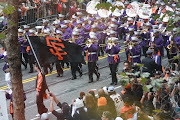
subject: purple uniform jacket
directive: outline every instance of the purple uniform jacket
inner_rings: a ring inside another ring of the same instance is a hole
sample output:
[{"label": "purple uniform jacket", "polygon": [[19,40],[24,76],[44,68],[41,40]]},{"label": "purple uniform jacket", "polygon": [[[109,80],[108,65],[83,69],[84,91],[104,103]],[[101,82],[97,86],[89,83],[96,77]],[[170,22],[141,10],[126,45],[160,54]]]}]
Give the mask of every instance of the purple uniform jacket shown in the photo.
[{"label": "purple uniform jacket", "polygon": [[163,39],[159,37],[155,38],[154,37],[154,42],[156,46],[160,51],[161,56],[164,56],[164,51],[163,47],[164,43]]},{"label": "purple uniform jacket", "polygon": [[141,47],[139,45],[135,45],[131,50],[126,50],[126,52],[130,54],[130,57],[132,61],[132,63],[141,63],[140,57],[141,59]]},{"label": "purple uniform jacket", "polygon": [[74,22],[71,26],[72,29],[74,29],[74,28],[77,24],[77,22]]},{"label": "purple uniform jacket", "polygon": [[96,62],[98,59],[97,51],[98,49],[98,45],[96,44],[92,44],[88,49],[88,46],[86,45],[83,50],[88,50],[88,62]]},{"label": "purple uniform jacket", "polygon": [[7,58],[7,52],[5,51],[1,56],[0,54],[0,59],[4,58],[5,64],[3,68],[3,71],[6,73],[5,69],[6,70],[8,67],[9,69],[9,65],[6,60]]},{"label": "purple uniform jacket", "polygon": [[142,44],[142,46],[147,47],[149,46],[150,38],[150,37],[152,30],[149,30],[149,32],[144,33],[141,35],[143,39]]},{"label": "purple uniform jacket", "polygon": [[84,22],[84,19],[82,18],[80,18],[80,21]]},{"label": "purple uniform jacket", "polygon": [[19,36],[18,38],[18,42],[19,42],[21,46],[20,49],[20,53],[25,53],[26,52],[24,46],[25,48],[25,44],[27,44],[27,42],[23,36]]},{"label": "purple uniform jacket", "polygon": [[[107,59],[109,64],[119,63],[120,61],[119,55],[118,54],[120,50],[120,46],[118,45],[115,46],[110,49],[108,49],[108,46],[106,47],[105,52],[108,53],[108,58]],[[116,59],[117,61],[114,60]],[[118,59],[117,57],[118,55]],[[115,57],[116,57],[117,58],[115,58]]]},{"label": "purple uniform jacket", "polygon": [[64,25],[65,24],[63,20],[61,23],[60,21],[60,25]]},{"label": "purple uniform jacket", "polygon": [[67,33],[71,34],[72,32],[72,30],[69,26],[66,30]]},{"label": "purple uniform jacket", "polygon": [[64,32],[61,38],[62,38],[62,40],[68,41],[68,40],[70,37],[68,33],[66,32]]},{"label": "purple uniform jacket", "polygon": [[91,25],[87,24],[86,24],[84,28],[84,38],[85,40],[89,38],[90,38],[89,34],[91,27]]}]

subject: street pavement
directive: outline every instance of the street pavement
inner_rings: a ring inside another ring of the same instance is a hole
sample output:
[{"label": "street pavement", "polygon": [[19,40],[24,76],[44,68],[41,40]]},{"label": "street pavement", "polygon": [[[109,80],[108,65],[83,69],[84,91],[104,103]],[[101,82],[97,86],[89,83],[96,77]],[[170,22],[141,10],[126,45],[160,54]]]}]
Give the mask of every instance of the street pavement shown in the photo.
[{"label": "street pavement", "polygon": [[[78,76],[79,74],[77,73],[77,79],[75,80],[71,80],[71,72],[69,68],[65,68],[64,71],[64,76],[59,78],[56,77],[57,73],[55,70],[55,65],[52,73],[47,75],[46,77],[47,83],[51,92],[55,94],[58,99],[62,102],[66,102],[69,104],[71,104],[72,99],[79,97],[79,93],[82,91],[86,93],[91,89],[94,89],[97,95],[97,90],[102,87],[105,86],[109,86],[111,82],[110,70],[109,69],[107,59],[107,55],[103,56],[105,57],[99,57],[98,66],[99,64],[99,71],[101,75],[99,81],[95,81],[96,80],[96,76],[94,75],[94,82],[92,83],[88,83],[88,70],[87,65],[83,65],[82,69],[83,71],[83,76],[81,77]],[[29,67],[25,70],[23,66],[22,65],[23,82],[24,90],[26,91],[27,99],[25,102],[26,106],[25,111],[26,120],[40,120],[39,117],[36,117],[37,113],[37,108],[35,100],[36,100],[35,82],[35,78],[37,74],[36,72],[30,74],[29,71]],[[2,70],[2,68],[4,63],[0,63],[0,89],[7,89],[6,83],[4,80],[4,74]],[[118,67],[118,72],[122,71],[123,67],[123,62],[126,58],[126,56],[124,50],[121,50],[119,54],[120,56],[121,62]],[[49,99],[44,100],[45,106],[49,109],[50,100]],[[162,63],[164,67],[167,65],[167,60],[165,56],[162,60]],[[120,92],[121,89],[119,85],[115,86],[117,92]],[[56,120],[56,119],[53,115],[49,113],[50,115],[50,120]],[[54,101],[54,108],[60,111],[60,109],[56,106]],[[9,100],[7,100],[7,104],[8,108],[9,108]],[[11,120],[11,116],[9,115],[10,120]],[[9,109],[8,110],[9,113]]]}]

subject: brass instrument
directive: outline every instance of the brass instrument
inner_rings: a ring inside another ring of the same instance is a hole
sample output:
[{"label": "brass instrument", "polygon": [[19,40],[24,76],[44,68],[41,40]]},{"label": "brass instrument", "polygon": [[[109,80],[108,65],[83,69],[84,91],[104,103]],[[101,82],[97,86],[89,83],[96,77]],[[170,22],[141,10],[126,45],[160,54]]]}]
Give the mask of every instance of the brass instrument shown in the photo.
[{"label": "brass instrument", "polygon": [[172,45],[170,44],[166,47],[170,50],[172,47]]},{"label": "brass instrument", "polygon": [[141,34],[145,32],[146,34],[148,32],[148,28],[147,30],[146,26],[142,26],[142,29],[140,33],[141,33]]},{"label": "brass instrument", "polygon": [[134,43],[133,42],[129,42],[128,44],[128,48],[131,50],[134,46]]}]

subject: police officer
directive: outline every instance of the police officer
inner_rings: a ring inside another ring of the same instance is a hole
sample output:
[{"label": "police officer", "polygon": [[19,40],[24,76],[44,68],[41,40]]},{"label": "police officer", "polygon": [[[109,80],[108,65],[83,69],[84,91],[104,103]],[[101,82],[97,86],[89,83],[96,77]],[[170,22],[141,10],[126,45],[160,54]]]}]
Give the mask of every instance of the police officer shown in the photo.
[{"label": "police officer", "polygon": [[111,37],[112,42],[109,42],[105,50],[106,53],[108,53],[108,61],[112,77],[112,81],[111,85],[115,84],[116,86],[117,84],[117,79],[116,75],[117,67],[120,61],[120,59],[118,54],[120,50],[120,46],[116,44],[118,43],[117,42],[118,38],[113,37],[112,39]]},{"label": "police officer", "polygon": [[92,83],[93,81],[93,73],[95,73],[97,77],[96,81],[97,80],[98,81],[100,77],[100,72],[99,74],[96,62],[98,61],[97,49],[98,51],[98,44],[95,43],[95,40],[97,40],[97,38],[95,35],[90,37],[91,39],[87,41],[89,42],[84,48],[84,50],[88,50],[88,68],[89,78],[89,82],[87,83]]}]

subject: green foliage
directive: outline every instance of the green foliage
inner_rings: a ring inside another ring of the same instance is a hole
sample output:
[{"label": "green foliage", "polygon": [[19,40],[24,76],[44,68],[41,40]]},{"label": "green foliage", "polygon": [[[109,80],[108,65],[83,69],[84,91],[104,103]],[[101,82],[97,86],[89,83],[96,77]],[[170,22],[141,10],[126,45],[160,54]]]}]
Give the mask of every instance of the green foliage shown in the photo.
[{"label": "green foliage", "polygon": [[80,3],[83,3],[85,1],[83,0],[77,0],[79,4]]},{"label": "green foliage", "polygon": [[160,20],[161,22],[163,19],[166,15],[166,13],[165,13]]},{"label": "green foliage", "polygon": [[180,59],[180,57],[176,56],[173,57],[174,60],[179,59]]},{"label": "green foliage", "polygon": [[121,74],[119,75],[126,76],[126,73],[122,72],[123,73],[119,73]]},{"label": "green foliage", "polygon": [[178,4],[176,4],[177,9],[178,8],[180,8],[180,0]]},{"label": "green foliage", "polygon": [[145,78],[141,77],[141,83],[144,84],[147,82],[145,81],[149,81]]},{"label": "green foliage", "polygon": [[143,91],[148,92],[150,91],[150,88],[149,90],[145,84],[143,87]]},{"label": "green foliage", "polygon": [[111,3],[107,2],[109,3],[101,3],[97,4],[95,8],[99,9],[98,10],[102,8],[103,9],[109,10],[111,6],[112,7],[113,7]]},{"label": "green foliage", "polygon": [[6,38],[5,33],[0,33],[0,39],[5,39]]},{"label": "green foliage", "polygon": [[153,112],[158,113],[163,112],[159,109],[155,110],[153,110]]},{"label": "green foliage", "polygon": [[121,86],[126,87],[128,83],[128,81],[123,80],[119,80],[120,85],[123,85]]},{"label": "green foliage", "polygon": [[13,13],[15,11],[15,7],[10,5],[6,6],[5,7],[3,10],[4,13],[8,15]]},{"label": "green foliage", "polygon": [[145,64],[134,63],[135,66],[139,67],[143,67],[144,65]]},{"label": "green foliage", "polygon": [[146,78],[150,76],[150,73],[146,72],[145,72],[141,74],[141,77]]},{"label": "green foliage", "polygon": [[8,24],[9,24],[13,26],[16,26],[16,23],[12,22],[13,21],[8,21],[7,25]]},{"label": "green foliage", "polygon": [[160,89],[158,88],[160,88],[162,84],[162,80],[160,79],[155,79],[157,80],[152,80],[151,84],[153,87],[153,91],[156,91]]},{"label": "green foliage", "polygon": [[153,19],[156,20],[161,16],[159,15],[155,15]]},{"label": "green foliage", "polygon": [[180,20],[180,17],[179,16],[175,18],[174,21],[177,22]]},{"label": "green foliage", "polygon": [[166,27],[167,32],[168,31],[172,31],[175,26],[174,25],[170,25]]}]

